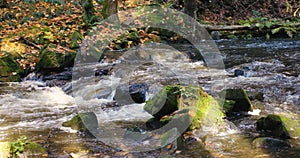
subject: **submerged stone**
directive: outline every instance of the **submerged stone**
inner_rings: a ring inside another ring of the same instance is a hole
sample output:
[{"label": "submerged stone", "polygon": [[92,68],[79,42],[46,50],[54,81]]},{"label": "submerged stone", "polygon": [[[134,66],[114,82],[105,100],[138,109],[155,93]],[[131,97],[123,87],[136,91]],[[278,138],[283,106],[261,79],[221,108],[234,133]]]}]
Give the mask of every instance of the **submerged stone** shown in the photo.
[{"label": "submerged stone", "polygon": [[225,93],[225,100],[227,100],[224,105],[226,112],[226,113],[235,112],[240,112],[244,111],[245,112],[249,111],[253,111],[253,107],[252,106],[249,98],[245,90],[243,89],[227,89],[222,92],[223,93]]},{"label": "submerged stone", "polygon": [[258,148],[281,148],[279,149],[285,148],[289,148],[292,146],[289,143],[283,140],[267,137],[262,137],[254,139],[252,143],[253,145],[254,146]]},{"label": "submerged stone", "polygon": [[286,116],[280,115],[268,115],[267,117],[263,117],[258,120],[257,123],[257,130],[263,130],[265,135],[282,138],[299,138],[300,136],[300,124],[298,120]]}]

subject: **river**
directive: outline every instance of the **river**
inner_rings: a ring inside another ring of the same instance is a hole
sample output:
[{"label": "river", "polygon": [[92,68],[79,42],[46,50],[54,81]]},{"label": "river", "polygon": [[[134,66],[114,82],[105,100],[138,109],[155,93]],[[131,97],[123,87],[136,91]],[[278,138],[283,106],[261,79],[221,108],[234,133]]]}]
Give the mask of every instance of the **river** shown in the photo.
[{"label": "river", "polygon": [[[0,142],[12,141],[23,135],[27,136],[30,140],[35,141],[46,147],[49,157],[68,157],[71,152],[81,156],[110,157],[156,157],[170,152],[158,149],[153,151],[143,152],[126,152],[110,147],[108,143],[96,139],[83,136],[70,128],[63,127],[62,123],[74,117],[77,112],[95,111],[100,127],[112,127],[127,124],[142,129],[143,123],[151,117],[143,108],[144,103],[140,104],[135,103],[124,105],[114,103],[113,98],[116,88],[121,85],[140,83],[150,85],[146,98],[150,98],[161,89],[163,85],[171,84],[194,85],[200,85],[211,95],[216,96],[216,92],[225,88],[244,88],[249,94],[255,109],[261,110],[260,116],[255,115],[242,119],[238,118],[231,120],[229,128],[220,132],[213,132],[213,129],[209,129],[205,132],[196,130],[191,133],[196,139],[187,140],[182,148],[170,153],[173,157],[296,157],[300,155],[300,144],[298,139],[289,140],[293,147],[286,149],[270,149],[256,148],[250,143],[259,133],[255,131],[255,120],[266,114],[279,113],[288,113],[300,116],[300,40],[288,39],[282,39],[266,40],[257,39],[253,40],[221,40],[216,42],[224,60],[225,70],[207,68],[203,61],[190,61],[186,55],[173,49],[155,49],[156,53],[152,54],[151,61],[132,64],[125,64],[118,60],[113,63],[105,63],[77,66],[74,71],[78,73],[90,70],[105,70],[109,68],[111,72],[107,75],[75,77],[62,87],[49,87],[46,82],[29,80],[18,83],[0,83]],[[176,49],[186,51],[194,51],[189,44],[179,44]],[[233,72],[237,69],[244,71],[244,76],[235,77]],[[262,94],[259,99],[256,94]],[[149,48],[143,48],[145,52]]]}]

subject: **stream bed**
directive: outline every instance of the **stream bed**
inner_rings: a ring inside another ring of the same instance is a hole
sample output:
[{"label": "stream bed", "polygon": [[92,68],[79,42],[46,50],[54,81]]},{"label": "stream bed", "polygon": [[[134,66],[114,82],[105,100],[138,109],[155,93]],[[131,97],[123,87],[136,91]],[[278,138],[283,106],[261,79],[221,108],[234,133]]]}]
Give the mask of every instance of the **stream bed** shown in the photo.
[{"label": "stream bed", "polygon": [[[261,158],[274,157],[300,157],[300,144],[299,138],[289,140],[291,148],[259,148],[252,144],[252,140],[260,134],[256,130],[255,120],[267,114],[286,113],[300,117],[300,40],[288,39],[263,40],[257,39],[255,40],[221,40],[216,42],[224,60],[225,70],[207,68],[204,61],[192,61],[180,51],[193,51],[189,45],[183,43],[177,47],[179,51],[163,47],[155,50],[146,62],[136,63],[132,66],[117,60],[111,63],[105,63],[77,66],[73,71],[79,73],[90,71],[106,72],[108,68],[110,72],[95,76],[84,75],[80,77],[74,77],[61,87],[49,87],[46,82],[29,80],[18,83],[0,83],[0,142],[14,141],[21,136],[25,135],[31,140],[39,143],[46,148],[49,157],[69,157],[74,154],[84,157],[156,157],[169,154],[174,157],[253,157]],[[93,111],[97,116],[99,127],[110,129],[119,126],[133,126],[141,130],[145,129],[144,122],[153,117],[143,110],[144,103],[124,103],[114,97],[118,88],[123,85],[127,86],[133,84],[146,84],[148,88],[146,99],[150,98],[155,94],[165,85],[171,84],[192,85],[201,86],[207,92],[217,98],[217,91],[227,88],[243,88],[248,92],[255,109],[259,109],[260,113],[244,118],[237,117],[229,119],[227,128],[221,131],[215,131],[211,128],[206,131],[195,130],[189,133],[192,136],[185,140],[182,148],[171,151],[167,149],[160,149],[142,152],[135,151],[127,152],[110,146],[109,143],[85,136],[70,128],[62,126],[62,123],[74,117],[76,113]],[[240,75],[235,74],[237,70],[244,73]],[[147,48],[143,48],[144,52],[151,51]],[[145,54],[139,54],[141,56],[145,59]]]}]

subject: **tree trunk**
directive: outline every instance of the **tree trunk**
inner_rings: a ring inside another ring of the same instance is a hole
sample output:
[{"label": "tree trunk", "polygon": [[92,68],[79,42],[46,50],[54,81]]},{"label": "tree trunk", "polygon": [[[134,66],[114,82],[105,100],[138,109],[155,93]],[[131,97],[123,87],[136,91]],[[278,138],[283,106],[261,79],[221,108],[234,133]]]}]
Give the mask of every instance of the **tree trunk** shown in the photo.
[{"label": "tree trunk", "polygon": [[102,14],[104,18],[106,18],[114,14],[117,14],[118,12],[118,1],[116,0],[104,0],[103,5]]},{"label": "tree trunk", "polygon": [[1,0],[0,7],[1,8],[6,8],[7,7],[7,3],[6,0]]},{"label": "tree trunk", "polygon": [[184,0],[184,13],[185,13],[195,19],[197,19],[196,12],[196,0]]},{"label": "tree trunk", "polygon": [[[245,30],[259,30],[259,27],[254,25],[250,26],[236,25],[225,26],[213,25],[200,25],[209,31],[228,31]],[[273,25],[268,28],[264,27],[263,29],[276,29],[274,28],[284,27],[284,23],[280,24]],[[295,23],[290,25],[292,27],[299,27],[300,25],[300,23]]]},{"label": "tree trunk", "polygon": [[84,21],[88,23],[93,23],[94,19],[95,21],[94,12],[94,8],[92,0],[83,0],[82,9],[83,7],[83,14],[84,12],[83,17]]}]

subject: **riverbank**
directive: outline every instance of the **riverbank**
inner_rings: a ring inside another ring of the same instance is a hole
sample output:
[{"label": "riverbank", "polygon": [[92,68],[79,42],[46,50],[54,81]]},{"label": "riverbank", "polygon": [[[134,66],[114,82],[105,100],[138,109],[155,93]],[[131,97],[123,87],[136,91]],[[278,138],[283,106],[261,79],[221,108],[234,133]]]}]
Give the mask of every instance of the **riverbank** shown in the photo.
[{"label": "riverbank", "polygon": [[[35,72],[43,71],[43,66],[38,67],[37,63],[42,60],[42,56],[44,49],[49,49],[56,54],[56,60],[65,60],[65,54],[71,54],[77,52],[83,40],[88,34],[90,29],[93,25],[85,22],[83,19],[83,14],[80,1],[72,1],[68,2],[58,1],[17,1],[9,0],[7,6],[1,9],[0,26],[0,53],[2,70],[0,74],[2,81],[19,81],[30,73]],[[278,3],[261,1],[253,2],[245,2],[238,4],[233,4],[225,2],[201,1],[198,5],[198,20],[210,33],[213,39],[251,39],[255,37],[271,38],[278,37],[298,37],[299,26],[299,22],[291,12],[296,10],[284,11],[288,6],[279,0]],[[145,43],[150,41],[157,42],[168,40],[175,42],[182,42],[181,38],[174,34],[163,31],[149,32],[141,28],[137,28],[129,33],[121,36],[110,42],[107,49],[119,49],[128,48]],[[124,10],[143,5],[155,3],[151,1],[130,3],[126,1],[124,2],[119,2],[119,9]],[[156,5],[173,9],[183,10],[181,2],[170,1],[162,3],[157,3]],[[61,71],[67,66],[72,65],[72,63],[67,64],[56,61],[51,61],[52,63],[59,62],[50,67],[51,71]],[[101,3],[94,2],[96,21],[101,21]],[[255,10],[263,6],[263,10]],[[242,6],[248,6],[245,11]],[[273,11],[271,6],[278,9]],[[70,61],[74,61],[71,56]],[[297,7],[294,3],[292,6]],[[6,61],[14,61],[9,63]]]}]

